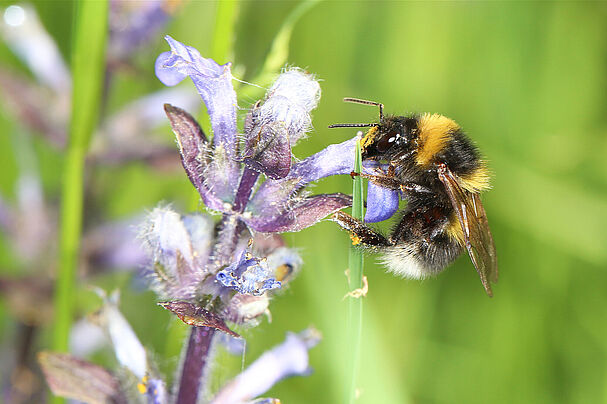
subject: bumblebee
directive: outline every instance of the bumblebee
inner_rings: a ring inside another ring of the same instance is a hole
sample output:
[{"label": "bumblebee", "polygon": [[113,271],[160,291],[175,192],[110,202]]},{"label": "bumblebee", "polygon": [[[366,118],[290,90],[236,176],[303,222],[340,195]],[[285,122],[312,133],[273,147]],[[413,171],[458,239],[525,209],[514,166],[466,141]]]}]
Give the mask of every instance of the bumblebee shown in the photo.
[{"label": "bumblebee", "polygon": [[378,175],[351,173],[364,177],[375,185],[397,191],[407,200],[407,205],[400,213],[401,219],[387,237],[344,212],[335,213],[331,219],[350,232],[354,241],[366,249],[383,254],[383,262],[390,272],[406,277],[420,279],[440,273],[466,248],[487,294],[492,297],[491,282],[498,282],[497,257],[486,214],[480,199],[480,193],[490,188],[490,176],[485,162],[480,157],[478,150],[455,121],[438,114],[425,114],[402,116],[384,115],[381,103],[345,97],[344,101],[379,106],[379,122],[358,124],[336,124],[329,127],[370,127],[361,140],[362,160],[374,160],[388,166]]}]

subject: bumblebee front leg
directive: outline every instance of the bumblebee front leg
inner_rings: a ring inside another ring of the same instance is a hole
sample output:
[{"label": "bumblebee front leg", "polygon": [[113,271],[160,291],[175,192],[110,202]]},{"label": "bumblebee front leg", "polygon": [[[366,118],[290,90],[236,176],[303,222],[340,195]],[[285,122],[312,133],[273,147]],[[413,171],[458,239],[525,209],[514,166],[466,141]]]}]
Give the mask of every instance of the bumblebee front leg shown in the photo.
[{"label": "bumblebee front leg", "polygon": [[365,247],[373,248],[390,246],[392,244],[385,237],[377,232],[373,229],[346,213],[339,211],[331,216],[331,220],[337,223],[343,228],[351,233],[352,243],[354,245],[360,244]]},{"label": "bumblebee front leg", "polygon": [[[367,179],[372,183],[381,187],[394,190],[399,190],[404,193],[425,193],[425,194],[434,192],[433,190],[427,187],[410,181],[402,182],[397,179],[394,175],[390,175],[390,169],[388,175],[374,175],[351,172],[351,177],[360,176]],[[394,168],[391,165],[390,168]]]},{"label": "bumblebee front leg", "polygon": [[401,182],[393,175],[387,174],[389,175],[375,175],[359,173],[355,172],[351,172],[351,177],[360,176],[363,178],[367,179],[372,183],[381,187],[390,189],[395,190],[399,190],[401,186]]}]

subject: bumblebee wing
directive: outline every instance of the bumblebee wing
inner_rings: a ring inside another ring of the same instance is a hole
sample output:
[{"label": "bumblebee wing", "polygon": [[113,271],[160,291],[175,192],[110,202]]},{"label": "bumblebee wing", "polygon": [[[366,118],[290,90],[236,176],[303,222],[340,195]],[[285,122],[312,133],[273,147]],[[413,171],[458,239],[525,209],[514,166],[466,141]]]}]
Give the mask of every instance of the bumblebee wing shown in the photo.
[{"label": "bumblebee wing", "polygon": [[493,238],[490,231],[485,211],[479,196],[466,190],[461,187],[457,178],[445,164],[440,164],[438,171],[438,175],[445,188],[463,231],[465,244],[471,259],[480,277],[487,294],[492,297],[491,282],[497,282],[498,276],[497,258]]}]

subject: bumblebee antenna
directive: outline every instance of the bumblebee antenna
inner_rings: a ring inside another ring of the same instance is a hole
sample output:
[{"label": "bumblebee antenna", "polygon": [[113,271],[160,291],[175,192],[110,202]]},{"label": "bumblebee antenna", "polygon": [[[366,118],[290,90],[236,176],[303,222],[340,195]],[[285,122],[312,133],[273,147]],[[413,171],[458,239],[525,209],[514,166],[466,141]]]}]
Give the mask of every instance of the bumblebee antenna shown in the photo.
[{"label": "bumblebee antenna", "polygon": [[[380,103],[372,101],[355,98],[347,97],[342,100],[345,102],[349,102],[370,105],[379,106],[379,113],[380,123],[383,119],[383,109],[384,105]],[[328,128],[351,127],[370,127],[379,126],[379,123],[357,123],[353,124],[337,124],[329,125]]]},{"label": "bumblebee antenna", "polygon": [[357,123],[353,124],[333,124],[328,126],[328,128],[338,128],[345,127],[349,128],[356,127],[368,127],[379,126],[379,124],[377,123]]},{"label": "bumblebee antenna", "polygon": [[380,122],[383,118],[383,110],[384,106],[382,103],[378,103],[378,102],[360,99],[348,97],[347,97],[342,100],[345,102],[349,102],[363,104],[377,106],[379,107],[379,110]]}]

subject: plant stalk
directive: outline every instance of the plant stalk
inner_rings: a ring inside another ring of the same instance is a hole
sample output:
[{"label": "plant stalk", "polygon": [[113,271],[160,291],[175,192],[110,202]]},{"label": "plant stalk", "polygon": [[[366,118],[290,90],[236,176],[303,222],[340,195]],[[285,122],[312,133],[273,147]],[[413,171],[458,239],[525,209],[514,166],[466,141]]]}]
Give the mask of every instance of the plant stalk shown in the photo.
[{"label": "plant stalk", "polygon": [[[357,395],[357,380],[359,364],[361,340],[362,320],[362,296],[357,297],[349,296],[348,311],[347,340],[347,347],[349,355],[347,369],[351,369],[350,382],[347,388],[344,402],[352,404],[355,400]],[[363,252],[351,245],[349,253],[349,292],[352,292],[363,287]],[[362,221],[363,217],[363,182],[361,176],[354,177],[353,192],[352,216]],[[362,173],[362,163],[360,141],[356,143],[356,151],[354,172]]]},{"label": "plant stalk", "polygon": [[198,401],[204,375],[210,352],[215,329],[208,327],[192,327],[189,338],[187,349],[182,368],[180,381],[176,404],[196,404]]}]

